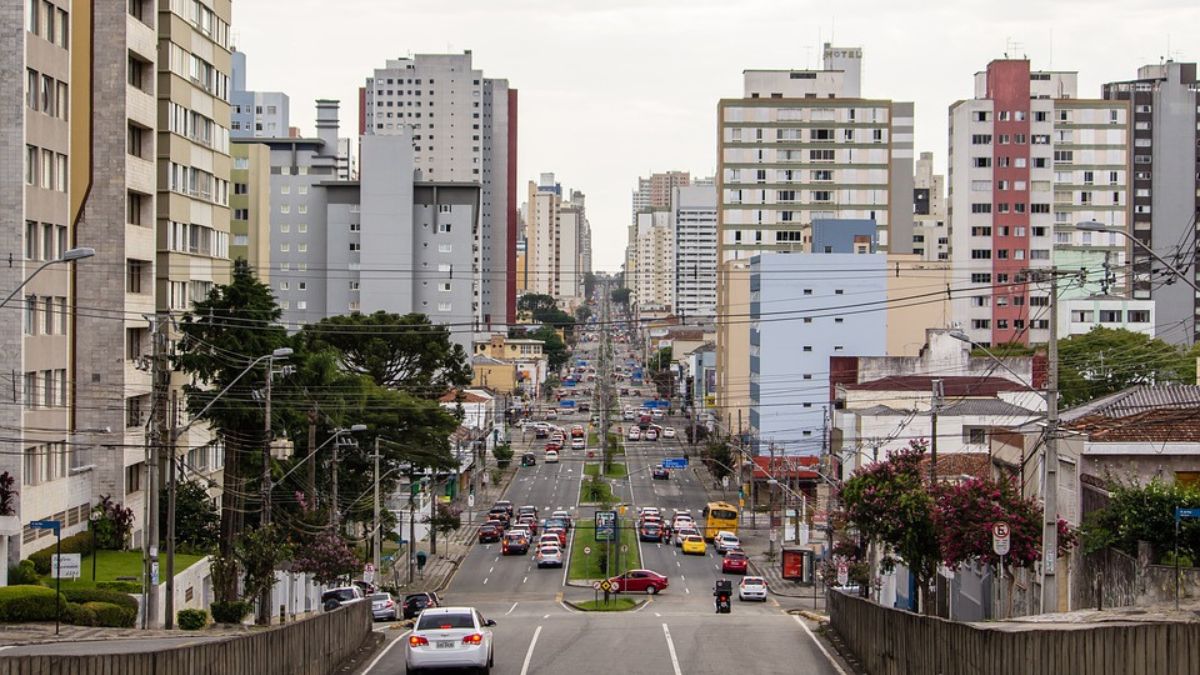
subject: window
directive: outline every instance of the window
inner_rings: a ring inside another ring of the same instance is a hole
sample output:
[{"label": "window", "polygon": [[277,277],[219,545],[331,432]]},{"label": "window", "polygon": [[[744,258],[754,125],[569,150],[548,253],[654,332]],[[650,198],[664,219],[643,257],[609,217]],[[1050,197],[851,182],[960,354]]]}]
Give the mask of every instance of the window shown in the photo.
[{"label": "window", "polygon": [[38,322],[37,312],[38,310],[37,295],[25,295],[25,311],[24,332],[28,335],[33,335],[37,334]]},{"label": "window", "polygon": [[974,157],[973,160],[973,166],[976,168],[988,168],[992,166],[992,157]]},{"label": "window", "polygon": [[1071,310],[1071,321],[1075,323],[1091,323],[1093,320],[1093,311],[1089,310]]},{"label": "window", "polygon": [[36,221],[26,221],[25,242],[25,258],[28,260],[37,260],[39,248],[38,244],[40,227]]},{"label": "window", "polygon": [[128,59],[127,68],[127,83],[137,89],[149,93],[146,85],[147,75],[150,71],[149,64],[136,58],[131,55]]},{"label": "window", "polygon": [[143,461],[135,464],[125,467],[124,471],[125,477],[125,494],[129,494],[137,492],[141,490],[142,477],[145,464]]},{"label": "window", "polygon": [[989,249],[973,249],[971,253],[972,259],[981,260],[987,260],[992,258],[992,251]]},{"label": "window", "polygon": [[141,294],[148,291],[150,284],[146,282],[145,276],[149,269],[149,264],[147,261],[127,259],[127,292],[133,294]]},{"label": "window", "polygon": [[1099,310],[1100,323],[1122,323],[1123,310]]},{"label": "window", "polygon": [[1150,323],[1150,310],[1128,310],[1127,317],[1127,323]]},{"label": "window", "polygon": [[361,249],[361,244],[358,242],[349,242],[349,250],[352,252],[359,252]]},{"label": "window", "polygon": [[135,225],[143,225],[143,195],[135,192],[127,192],[127,223]]},{"label": "window", "polygon": [[55,243],[54,230],[54,226],[50,224],[42,224],[42,260],[51,260],[55,259],[54,247]]},{"label": "window", "polygon": [[981,214],[986,214],[992,212],[992,205],[989,203],[972,203],[972,213]]},{"label": "window", "polygon": [[440,312],[448,312],[452,311],[452,307],[451,303],[440,303],[440,301],[437,305],[437,310]]},{"label": "window", "polygon": [[963,427],[963,441],[970,444],[979,445],[987,443],[987,433],[985,428],[979,427]]},{"label": "window", "polygon": [[971,283],[980,284],[990,284],[993,276],[989,273],[975,273],[971,275]]}]

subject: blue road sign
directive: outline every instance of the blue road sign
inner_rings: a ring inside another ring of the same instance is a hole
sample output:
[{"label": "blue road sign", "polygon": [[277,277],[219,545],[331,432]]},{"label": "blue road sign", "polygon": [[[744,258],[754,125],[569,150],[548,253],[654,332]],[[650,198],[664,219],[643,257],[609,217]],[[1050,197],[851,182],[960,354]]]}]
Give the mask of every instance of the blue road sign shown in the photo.
[{"label": "blue road sign", "polygon": [[564,399],[559,402],[561,408],[576,408],[576,401],[569,399]]},{"label": "blue road sign", "polygon": [[1177,522],[1184,518],[1195,519],[1200,518],[1200,508],[1186,508],[1176,507],[1175,518]]},{"label": "blue road sign", "polygon": [[56,520],[37,520],[35,521],[31,521],[29,526],[34,529],[47,529],[52,530],[57,533],[60,529],[60,521]]},{"label": "blue road sign", "polygon": [[670,469],[680,469],[687,468],[689,459],[684,457],[682,458],[667,458],[662,461],[662,467]]}]

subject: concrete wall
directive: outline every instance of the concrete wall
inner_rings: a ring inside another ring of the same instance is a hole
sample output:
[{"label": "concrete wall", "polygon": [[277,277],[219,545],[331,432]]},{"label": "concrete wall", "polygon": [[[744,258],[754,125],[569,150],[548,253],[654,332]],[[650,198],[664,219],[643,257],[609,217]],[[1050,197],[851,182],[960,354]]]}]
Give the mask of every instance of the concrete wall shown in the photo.
[{"label": "concrete wall", "polygon": [[1181,675],[1196,673],[1200,665],[1200,623],[1165,623],[1077,625],[1066,627],[1041,627],[1031,624],[977,624],[957,623],[883,607],[839,592],[829,592],[828,603],[832,628],[857,658],[862,669],[872,675],[933,675],[977,672],[998,675],[1123,675],[1133,673]]},{"label": "concrete wall", "polygon": [[60,675],[82,675],[94,673],[120,673],[130,675],[326,675],[336,672],[341,663],[358,649],[373,628],[369,602],[360,602],[298,622],[241,636],[185,645],[180,647],[126,654],[66,656],[12,656],[0,658],[0,675],[27,675],[32,673],[51,672]]},{"label": "concrete wall", "polygon": [[[1136,558],[1111,547],[1093,554],[1079,556],[1078,567],[1079,573],[1072,575],[1071,594],[1071,607],[1078,609],[1103,607],[1107,608],[1141,606],[1173,603],[1175,595],[1175,569],[1170,566],[1148,564],[1151,557],[1147,543]],[[1200,568],[1193,567],[1180,569],[1180,598],[1192,603],[1200,594]]]}]

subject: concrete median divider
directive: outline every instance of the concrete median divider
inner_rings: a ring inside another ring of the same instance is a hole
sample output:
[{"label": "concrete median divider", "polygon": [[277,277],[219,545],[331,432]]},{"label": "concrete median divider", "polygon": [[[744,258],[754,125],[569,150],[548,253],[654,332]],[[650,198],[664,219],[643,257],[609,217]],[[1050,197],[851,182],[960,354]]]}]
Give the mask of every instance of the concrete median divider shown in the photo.
[{"label": "concrete median divider", "polygon": [[[118,674],[125,675],[328,675],[337,671],[340,664],[355,652],[372,631],[372,618],[369,602],[359,602],[334,611],[278,627],[255,630],[247,634],[151,651],[104,655],[26,655],[5,657],[0,653],[0,675],[39,675],[43,674],[68,675]],[[204,631],[182,634],[179,637],[204,637]]]}]

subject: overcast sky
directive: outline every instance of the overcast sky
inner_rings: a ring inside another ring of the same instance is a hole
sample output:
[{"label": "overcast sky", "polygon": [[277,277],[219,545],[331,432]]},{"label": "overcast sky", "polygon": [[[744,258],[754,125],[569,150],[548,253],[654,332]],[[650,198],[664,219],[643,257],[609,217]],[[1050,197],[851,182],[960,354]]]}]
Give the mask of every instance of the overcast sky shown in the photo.
[{"label": "overcast sky", "polygon": [[736,0],[238,0],[233,3],[233,30],[237,47],[247,53],[248,88],[283,91],[291,97],[291,123],[313,134],[315,98],[341,99],[344,136],[357,130],[357,89],[384,60],[412,54],[473,51],[475,67],[519,89],[519,190],[541,172],[554,171],[565,188],[586,192],[597,269],[616,271],[623,259],[632,190],[638,175],[676,168],[707,176],[715,172],[717,99],[740,96],[742,69],[819,67],[820,42],[864,49],[863,95],[916,102],[916,149],[934,151],[940,169],[945,170],[948,105],[972,94],[972,75],[996,57],[1027,55],[1034,69],[1078,70],[1081,97],[1099,97],[1101,82],[1134,78],[1138,66],[1171,56],[1178,60],[1196,60],[1200,35],[1200,0],[1040,0],[917,2],[862,0],[856,3]]}]

